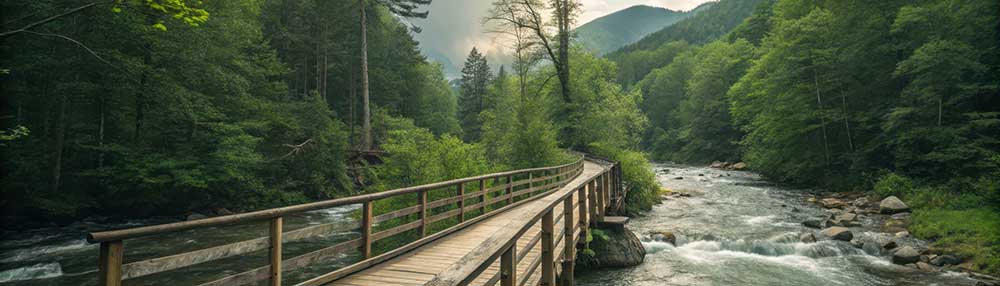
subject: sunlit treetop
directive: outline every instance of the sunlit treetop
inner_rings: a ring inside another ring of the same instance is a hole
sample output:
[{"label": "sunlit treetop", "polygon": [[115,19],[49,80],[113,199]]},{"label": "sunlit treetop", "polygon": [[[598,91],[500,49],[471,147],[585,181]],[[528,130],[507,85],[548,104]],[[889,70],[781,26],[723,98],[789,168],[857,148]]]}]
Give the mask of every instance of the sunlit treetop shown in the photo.
[{"label": "sunlit treetop", "polygon": [[[197,27],[201,24],[207,22],[209,15],[208,10],[197,8],[202,5],[202,0],[117,0],[112,8],[113,12],[118,13],[122,12],[122,6],[127,5],[143,5],[152,10],[168,15],[177,20],[179,20],[192,27]],[[152,27],[165,32],[167,29],[162,20],[158,20],[152,26]]]}]

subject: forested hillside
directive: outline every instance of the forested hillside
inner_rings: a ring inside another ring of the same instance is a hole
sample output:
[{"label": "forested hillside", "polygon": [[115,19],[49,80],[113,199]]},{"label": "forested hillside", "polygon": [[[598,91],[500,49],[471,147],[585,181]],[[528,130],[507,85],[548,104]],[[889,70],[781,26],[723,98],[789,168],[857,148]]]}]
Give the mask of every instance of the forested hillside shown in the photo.
[{"label": "forested hillside", "polygon": [[[3,93],[4,160],[2,208],[6,215],[70,218],[91,214],[139,216],[180,213],[207,208],[255,209],[344,195],[354,191],[345,166],[347,151],[356,148],[361,112],[359,65],[359,7],[356,1],[213,1],[190,9],[204,13],[204,18],[177,20],[173,9],[127,1],[120,4],[91,6],[23,32],[5,36],[0,41]],[[380,114],[411,117],[415,124],[439,133],[460,132],[454,113],[457,104],[438,66],[426,63],[406,27],[378,5],[368,7],[368,35],[371,99]],[[42,17],[31,15],[53,15],[88,4],[84,1],[4,2],[5,31],[31,23]],[[376,116],[375,125],[380,127],[386,119]]]},{"label": "forested hillside", "polygon": [[[722,1],[703,13],[676,24],[610,56],[621,65],[623,85],[635,80],[634,88],[643,94],[643,110],[651,122],[643,144],[655,159],[684,162],[741,161],[767,177],[799,186],[817,186],[840,191],[856,190],[884,196],[897,195],[914,207],[914,234],[937,241],[934,245],[972,257],[976,268],[1000,271],[1000,122],[1000,41],[997,24],[1000,7],[995,1],[897,1],[861,2],[780,0],[759,2],[754,10],[744,6],[738,10],[754,12],[740,24],[715,25],[729,21],[710,21],[711,10],[748,5],[750,1]],[[709,32],[672,36],[669,31],[687,27],[717,27]]]},{"label": "forested hillside", "polygon": [[[643,5],[636,5],[596,19],[580,26],[574,30],[576,34],[576,40],[581,46],[598,55],[602,55],[637,41],[645,36],[693,15],[695,11],[680,12],[658,7],[654,7]],[[698,8],[709,7],[709,3]]]}]

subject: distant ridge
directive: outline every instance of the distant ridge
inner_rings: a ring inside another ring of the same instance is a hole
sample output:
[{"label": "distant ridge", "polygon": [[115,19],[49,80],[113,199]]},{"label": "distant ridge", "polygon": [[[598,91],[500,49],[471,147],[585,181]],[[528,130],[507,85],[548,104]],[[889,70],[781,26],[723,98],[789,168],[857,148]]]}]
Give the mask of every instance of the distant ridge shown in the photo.
[{"label": "distant ridge", "polygon": [[650,34],[687,18],[695,14],[706,7],[710,6],[715,2],[710,2],[701,5],[693,10],[685,12],[674,11],[665,8],[642,5],[633,6],[604,16],[582,25],[575,30],[577,36],[576,41],[581,45],[599,55],[605,54],[637,41]]}]

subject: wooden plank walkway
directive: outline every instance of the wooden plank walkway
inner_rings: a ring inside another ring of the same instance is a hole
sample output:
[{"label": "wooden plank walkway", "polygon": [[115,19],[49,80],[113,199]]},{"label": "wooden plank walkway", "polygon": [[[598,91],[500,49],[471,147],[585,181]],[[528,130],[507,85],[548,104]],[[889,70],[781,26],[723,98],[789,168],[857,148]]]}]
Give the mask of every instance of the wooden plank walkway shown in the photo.
[{"label": "wooden plank walkway", "polygon": [[[578,223],[581,217],[578,211],[578,190],[587,182],[610,168],[593,162],[585,161],[583,173],[562,188],[546,196],[527,203],[472,225],[407,253],[335,281],[327,285],[361,286],[366,285],[419,285],[450,284],[448,279],[442,279],[442,275],[454,276],[456,270],[469,269],[471,263],[478,263],[487,251],[501,247],[493,244],[498,241],[507,241],[537,213],[558,196],[573,191],[574,213],[574,223]],[[520,259],[517,268],[517,285],[537,285],[541,277],[540,267],[533,267],[540,263],[541,253],[540,233],[542,223],[539,221],[524,235],[517,242],[517,255]],[[554,234],[556,262],[561,261],[564,245],[561,231],[564,226],[563,207],[561,204],[554,209],[555,230],[561,230]],[[498,258],[493,264],[478,276],[471,285],[495,285],[499,278],[500,262]],[[576,236],[581,230],[576,227]]]}]

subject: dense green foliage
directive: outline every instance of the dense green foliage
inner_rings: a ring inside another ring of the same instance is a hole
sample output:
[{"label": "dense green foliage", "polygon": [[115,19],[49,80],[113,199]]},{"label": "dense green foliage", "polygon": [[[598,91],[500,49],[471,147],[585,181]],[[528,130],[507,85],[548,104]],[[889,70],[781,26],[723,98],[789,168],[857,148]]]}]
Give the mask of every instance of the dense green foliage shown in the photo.
[{"label": "dense green foliage", "polygon": [[468,141],[473,141],[478,140],[481,135],[481,123],[479,120],[479,114],[493,106],[492,98],[488,97],[487,89],[492,79],[492,75],[487,59],[473,47],[462,69],[462,74],[460,86],[460,91],[461,95],[459,99],[460,104],[459,115],[465,135],[464,138]]},{"label": "dense green foliage", "polygon": [[[243,210],[308,201],[351,193],[353,188],[345,166],[358,107],[357,92],[358,32],[357,1],[257,1],[176,2],[211,15],[206,21],[189,21],[172,13],[196,13],[150,6],[159,2],[121,1],[112,12],[105,6],[87,9],[34,28],[31,33],[22,33],[2,39],[4,140],[3,203],[4,215],[28,215],[38,218],[71,218],[91,214],[134,216],[177,213],[222,207]],[[370,56],[373,102],[391,114],[406,116],[437,134],[459,134],[455,99],[438,66],[425,62],[407,28],[379,6],[369,7],[369,49],[379,51]],[[4,15],[30,15],[17,21],[26,22],[82,5],[82,1],[4,2]]]},{"label": "dense green foliage", "polygon": [[[997,215],[1000,142],[1000,71],[1000,42],[998,38],[998,5],[992,1],[881,1],[877,3],[779,0],[762,2],[753,9],[744,5],[739,11],[753,11],[749,17],[728,15],[720,21],[708,20],[710,9],[664,30],[681,29],[684,23],[703,21],[705,27],[734,18],[744,19],[741,25],[721,25],[722,32],[690,33],[680,36],[661,31],[611,56],[622,65],[622,82],[642,77],[634,86],[643,93],[643,110],[652,121],[642,143],[656,159],[698,163],[743,160],[753,169],[773,179],[799,185],[818,185],[836,189],[874,189],[879,196],[897,195],[915,207],[915,234],[938,240],[939,246],[959,248],[963,254],[996,253],[998,230],[992,221]],[[1000,269],[996,255],[976,255],[978,266],[994,272]],[[742,6],[744,1],[722,1],[712,8]],[[963,215],[977,216],[967,221],[955,219]]]},{"label": "dense green foliage", "polygon": [[576,35],[575,41],[587,50],[598,55],[605,54],[637,41],[650,34],[695,14],[691,11],[685,12],[671,10],[659,7],[654,7],[643,5],[636,5],[601,17],[579,26],[574,31]]}]

